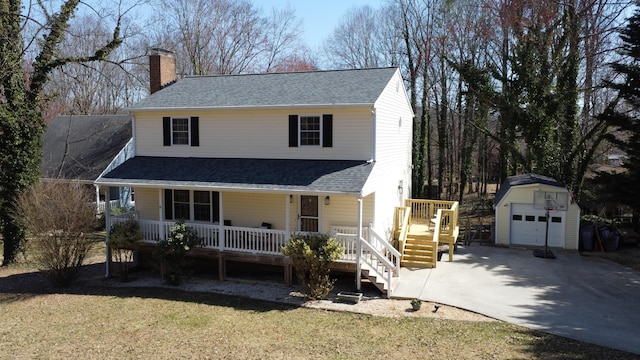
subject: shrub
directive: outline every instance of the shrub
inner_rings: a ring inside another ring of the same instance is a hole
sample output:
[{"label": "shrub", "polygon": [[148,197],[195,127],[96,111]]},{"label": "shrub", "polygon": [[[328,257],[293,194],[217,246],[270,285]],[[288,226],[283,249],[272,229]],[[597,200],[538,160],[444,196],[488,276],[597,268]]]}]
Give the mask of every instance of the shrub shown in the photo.
[{"label": "shrub", "polygon": [[133,253],[139,241],[142,240],[143,236],[138,222],[134,220],[127,220],[127,221],[114,224],[109,233],[109,244],[113,252],[113,256],[116,258],[119,277],[123,281],[128,281],[129,277],[129,264],[133,259]]},{"label": "shrub", "polygon": [[19,196],[15,208],[14,218],[22,223],[28,234],[28,242],[26,248],[37,265],[55,284],[62,286],[68,285],[76,278],[87,255],[94,243],[89,236],[95,223],[96,213],[92,204],[93,194],[88,188],[76,183],[40,182],[31,187]]},{"label": "shrub", "polygon": [[335,241],[335,239],[325,234],[310,234],[308,235],[294,235],[290,240],[287,246],[282,248],[282,252],[285,256],[289,256],[292,260],[298,281],[302,288],[305,295],[312,299],[323,299],[327,297],[333,288],[334,282],[330,277],[330,273],[329,264],[333,261],[337,260],[343,253],[345,249]]},{"label": "shrub", "polygon": [[159,241],[154,251],[153,256],[160,269],[161,274],[167,283],[173,285],[177,285],[180,283],[182,276],[187,275],[187,267],[186,254],[193,248],[202,244],[203,238],[198,235],[194,229],[186,225],[183,220],[178,220],[175,225],[171,227],[168,239]]}]

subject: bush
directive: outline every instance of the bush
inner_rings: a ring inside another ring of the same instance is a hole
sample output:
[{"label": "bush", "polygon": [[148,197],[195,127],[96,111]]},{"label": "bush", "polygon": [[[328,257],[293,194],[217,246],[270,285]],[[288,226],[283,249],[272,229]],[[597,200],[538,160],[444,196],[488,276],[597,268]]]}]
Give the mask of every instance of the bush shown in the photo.
[{"label": "bush", "polygon": [[109,233],[109,244],[112,250],[117,263],[119,277],[123,281],[129,281],[129,264],[133,259],[133,254],[138,242],[142,240],[143,236],[138,222],[134,220],[127,220],[127,221],[114,224]]},{"label": "bush", "polygon": [[29,239],[26,248],[40,269],[56,284],[62,286],[68,285],[76,278],[85,259],[93,245],[90,235],[95,223],[96,213],[92,203],[94,194],[85,187],[76,183],[40,182],[31,187],[19,196],[15,209],[14,218],[22,224],[27,231]]},{"label": "bush", "polygon": [[159,241],[153,254],[155,260],[165,281],[169,284],[174,285],[180,284],[182,277],[188,274],[187,269],[188,264],[186,260],[187,253],[193,248],[202,244],[203,238],[198,235],[193,228],[189,227],[180,219],[175,225],[171,227],[168,239]]},{"label": "bush", "polygon": [[294,235],[290,240],[287,246],[282,248],[282,252],[285,256],[289,256],[292,260],[298,281],[302,288],[305,295],[312,299],[323,299],[327,297],[333,288],[334,282],[330,277],[329,263],[336,260],[344,253],[344,247],[338,244],[335,239],[325,234],[310,234],[308,235]]}]

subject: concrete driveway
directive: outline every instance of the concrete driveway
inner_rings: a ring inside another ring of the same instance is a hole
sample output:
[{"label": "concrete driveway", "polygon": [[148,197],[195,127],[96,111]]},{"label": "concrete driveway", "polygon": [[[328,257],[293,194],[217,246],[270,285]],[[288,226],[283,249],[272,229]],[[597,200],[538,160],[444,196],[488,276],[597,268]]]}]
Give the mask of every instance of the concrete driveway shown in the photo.
[{"label": "concrete driveway", "polygon": [[424,300],[437,302],[473,311],[504,321],[566,337],[634,353],[640,355],[640,273],[596,257],[580,256],[577,251],[554,250],[557,259],[545,259],[534,257],[531,250],[474,245],[476,246],[459,247],[454,256],[454,262],[440,261],[435,269],[419,269],[401,268],[401,281],[394,290],[394,297],[410,298],[417,297]]}]

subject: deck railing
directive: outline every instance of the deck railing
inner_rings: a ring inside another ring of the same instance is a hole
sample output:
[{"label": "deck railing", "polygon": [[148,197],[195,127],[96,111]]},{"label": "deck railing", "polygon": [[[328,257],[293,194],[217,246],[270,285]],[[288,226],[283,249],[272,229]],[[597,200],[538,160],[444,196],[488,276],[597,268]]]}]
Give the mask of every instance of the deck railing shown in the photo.
[{"label": "deck railing", "polygon": [[412,199],[406,199],[404,205],[411,208],[411,222],[416,221],[426,222],[431,221],[431,219],[435,218],[438,209],[448,210],[452,208],[458,202],[454,201],[434,200]]}]

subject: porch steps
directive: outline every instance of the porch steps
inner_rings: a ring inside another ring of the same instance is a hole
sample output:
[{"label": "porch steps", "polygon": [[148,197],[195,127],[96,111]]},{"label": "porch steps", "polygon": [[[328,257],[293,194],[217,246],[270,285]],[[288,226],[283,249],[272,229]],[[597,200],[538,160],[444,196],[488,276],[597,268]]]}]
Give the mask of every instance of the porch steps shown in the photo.
[{"label": "porch steps", "polygon": [[363,280],[368,282],[372,284],[377,288],[384,294],[387,295],[389,292],[389,288],[390,286],[386,278],[386,272],[375,269],[369,264],[365,263],[361,263],[361,273],[364,278]]},{"label": "porch steps", "polygon": [[425,236],[415,235],[409,234],[406,241],[403,255],[401,265],[407,267],[428,268],[432,268],[436,266],[436,264],[438,253],[438,249],[437,242],[435,242],[431,239]]}]

